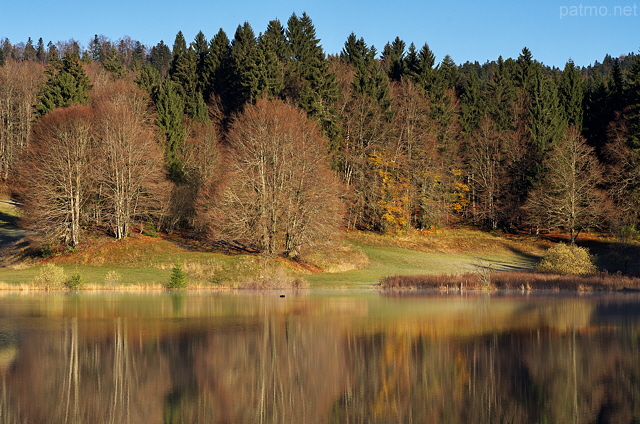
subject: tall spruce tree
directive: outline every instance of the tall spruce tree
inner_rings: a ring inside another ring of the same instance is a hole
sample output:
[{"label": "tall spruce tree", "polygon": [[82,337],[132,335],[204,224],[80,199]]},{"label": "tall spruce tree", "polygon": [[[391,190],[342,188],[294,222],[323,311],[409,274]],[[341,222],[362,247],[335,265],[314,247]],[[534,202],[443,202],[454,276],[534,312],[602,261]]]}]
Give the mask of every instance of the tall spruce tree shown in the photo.
[{"label": "tall spruce tree", "polygon": [[476,63],[474,67],[469,70],[464,83],[461,98],[461,121],[463,133],[471,134],[477,130],[483,117],[486,112],[486,108],[482,92],[481,82],[477,72],[480,65]]},{"label": "tall spruce tree", "polygon": [[262,65],[262,83],[264,86],[261,91],[271,98],[282,98],[285,87],[285,64],[288,57],[288,46],[284,29],[279,20],[273,20],[268,23],[267,29],[258,38],[258,45],[259,55]]},{"label": "tall spruce tree", "polygon": [[171,78],[177,85],[178,91],[184,102],[185,112],[194,119],[198,121],[203,122],[207,120],[207,110],[202,96],[202,92],[198,90],[199,83],[198,78],[198,60],[196,52],[192,46],[187,47],[182,32],[179,32],[174,43],[173,52],[173,56],[169,73]]},{"label": "tall spruce tree", "polygon": [[257,65],[258,52],[257,49],[257,42],[254,31],[249,23],[245,22],[244,24],[237,27],[232,43],[231,56],[231,69],[233,78],[230,82],[230,111],[235,112],[240,111],[246,103],[254,101],[259,93],[260,85],[260,76],[258,72]]},{"label": "tall spruce tree", "polygon": [[566,64],[561,76],[558,86],[558,90],[560,110],[567,125],[582,129],[584,94],[584,80],[580,71],[570,59]]},{"label": "tall spruce tree", "polygon": [[319,122],[324,133],[332,143],[336,141],[338,133],[337,123],[338,119],[335,106],[338,96],[338,89],[335,77],[330,71],[323,48],[316,36],[316,30],[309,16],[305,12],[299,18],[294,14],[288,19],[285,34],[287,38],[289,59],[287,65],[287,81],[297,88],[288,91],[287,95],[309,114]]},{"label": "tall spruce tree", "polygon": [[203,32],[199,31],[191,45],[191,47],[194,51],[196,58],[196,67],[197,83],[196,88],[200,93],[204,93],[206,84],[210,77],[207,65],[207,60],[210,53],[209,44]]},{"label": "tall spruce tree", "polygon": [[161,40],[158,44],[151,49],[149,56],[149,61],[150,65],[154,67],[158,71],[160,75],[165,76],[169,70],[171,63],[171,51],[167,45]]},{"label": "tall spruce tree", "polygon": [[391,44],[387,43],[383,50],[381,58],[389,77],[391,81],[399,81],[404,76],[406,71],[405,54],[406,43],[397,36]]},{"label": "tall spruce tree", "polygon": [[530,94],[530,103],[529,112],[530,116],[529,125],[530,135],[532,144],[530,152],[531,154],[529,173],[532,182],[537,182],[543,170],[542,165],[543,160],[547,152],[557,141],[563,137],[564,132],[564,128],[562,116],[558,99],[558,92],[557,85],[551,77],[546,75],[541,67],[537,67],[531,79]]},{"label": "tall spruce tree", "polygon": [[629,112],[630,146],[637,155],[640,155],[640,55],[634,55],[633,62],[627,76],[628,86],[628,92],[627,96],[629,105]]},{"label": "tall spruce tree", "polygon": [[206,69],[205,73],[209,76],[204,91],[204,98],[209,102],[212,95],[217,96],[222,104],[226,112],[229,112],[231,103],[229,97],[230,91],[232,63],[231,52],[231,45],[228,37],[223,29],[220,29],[211,40],[209,49],[210,53],[207,57],[205,64]]},{"label": "tall spruce tree", "polygon": [[184,112],[185,107],[183,99],[176,84],[171,80],[166,80],[160,89],[157,98],[155,102],[157,111],[156,122],[163,135],[165,148],[165,163],[170,179],[175,182],[182,182],[184,179],[184,169],[181,154],[182,145],[185,139]]},{"label": "tall spruce tree", "polygon": [[53,110],[60,107],[83,104],[87,102],[88,98],[88,94],[91,84],[80,63],[77,55],[71,54],[64,57],[62,61],[52,58],[45,71],[47,80],[44,84],[38,97],[35,109],[36,116],[40,117]]}]

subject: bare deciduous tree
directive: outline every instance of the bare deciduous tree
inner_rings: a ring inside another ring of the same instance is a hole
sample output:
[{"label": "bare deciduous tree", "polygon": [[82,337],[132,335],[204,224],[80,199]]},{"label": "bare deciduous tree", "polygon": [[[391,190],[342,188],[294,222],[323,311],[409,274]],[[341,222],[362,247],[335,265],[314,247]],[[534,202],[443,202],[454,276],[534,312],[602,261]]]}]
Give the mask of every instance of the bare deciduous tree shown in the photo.
[{"label": "bare deciduous tree", "polygon": [[326,151],[326,143],[315,123],[309,120],[304,112],[280,101],[272,101],[263,99],[245,109],[244,113],[237,118],[227,136],[230,147],[229,168],[226,183],[218,190],[219,198],[202,197],[202,218],[217,234],[229,239],[255,248],[268,255],[281,253],[293,257],[298,256],[302,248],[311,246],[332,236],[340,224],[342,216],[342,210],[339,198],[339,185],[335,176],[329,167]]},{"label": "bare deciduous tree", "polygon": [[35,230],[48,241],[60,240],[64,245],[75,246],[79,243],[83,209],[88,197],[88,192],[93,183],[92,176],[91,152],[93,143],[92,112],[88,106],[76,106],[53,111],[42,118],[35,126],[31,143],[24,153],[18,173],[18,181],[26,215],[25,220],[27,227]]},{"label": "bare deciduous tree", "polygon": [[553,146],[544,160],[544,172],[543,177],[538,187],[532,191],[524,207],[530,223],[540,226],[545,226],[565,229],[570,235],[571,243],[575,242],[581,230],[601,225],[603,221],[606,202],[604,195],[598,188],[602,180],[602,169],[594,153],[593,148],[589,147],[575,128],[569,128],[564,137]]},{"label": "bare deciduous tree", "polygon": [[33,121],[33,107],[36,97],[39,83],[44,80],[43,67],[32,62],[17,62],[10,60],[4,66],[0,66],[0,180],[5,180],[11,178],[11,171],[22,150],[26,146]]},{"label": "bare deciduous tree", "polygon": [[153,130],[153,121],[149,115],[147,94],[130,83],[121,80],[105,86],[105,91],[98,94],[94,103],[96,112],[96,157],[96,179],[99,183],[100,196],[103,201],[103,211],[116,238],[121,239],[129,234],[132,222],[137,217],[152,215],[162,209],[163,201],[169,190],[162,166],[162,153]]}]

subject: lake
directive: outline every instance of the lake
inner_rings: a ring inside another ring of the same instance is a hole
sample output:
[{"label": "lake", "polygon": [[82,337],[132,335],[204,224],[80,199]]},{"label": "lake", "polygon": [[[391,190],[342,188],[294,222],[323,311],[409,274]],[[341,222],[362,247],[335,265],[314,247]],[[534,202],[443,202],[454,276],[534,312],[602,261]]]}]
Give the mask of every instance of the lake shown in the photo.
[{"label": "lake", "polygon": [[561,294],[509,295],[486,294],[393,296],[370,291],[302,292],[225,293],[145,294],[102,293],[96,294],[3,294],[0,298],[0,423],[635,423],[640,422],[640,295],[628,294],[570,296]]}]

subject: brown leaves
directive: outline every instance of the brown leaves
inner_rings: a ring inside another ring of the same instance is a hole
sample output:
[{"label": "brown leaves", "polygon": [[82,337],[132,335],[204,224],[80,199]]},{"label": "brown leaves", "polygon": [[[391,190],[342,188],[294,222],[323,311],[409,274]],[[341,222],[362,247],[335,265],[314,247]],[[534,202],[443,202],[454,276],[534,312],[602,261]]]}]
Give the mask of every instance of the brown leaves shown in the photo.
[{"label": "brown leaves", "polygon": [[259,100],[255,105],[249,106],[235,121],[227,137],[230,148],[228,155],[229,168],[223,185],[219,189],[219,195],[205,203],[201,214],[213,234],[258,249],[267,254],[282,253],[296,257],[301,249],[330,238],[340,224],[341,212],[338,183],[328,164],[325,143],[315,123],[307,119],[306,114],[298,109],[279,101]]}]

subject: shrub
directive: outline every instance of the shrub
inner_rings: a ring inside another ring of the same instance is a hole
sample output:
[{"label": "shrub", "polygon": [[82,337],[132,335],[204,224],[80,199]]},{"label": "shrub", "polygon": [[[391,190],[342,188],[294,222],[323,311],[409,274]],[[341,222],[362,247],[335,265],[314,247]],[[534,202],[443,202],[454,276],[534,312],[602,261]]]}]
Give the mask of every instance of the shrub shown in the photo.
[{"label": "shrub", "polygon": [[46,290],[55,290],[64,288],[67,278],[63,268],[52,263],[48,263],[40,269],[40,270],[33,280],[33,284]]},{"label": "shrub", "polygon": [[81,276],[77,273],[75,274],[74,274],[67,280],[64,283],[67,288],[71,290],[79,290],[83,285],[84,284],[82,280],[81,281]]},{"label": "shrub", "polygon": [[560,243],[548,249],[543,258],[536,268],[537,272],[565,275],[579,275],[592,274],[598,271],[594,263],[588,249],[574,245],[569,245]]},{"label": "shrub", "polygon": [[171,273],[170,280],[167,286],[170,289],[182,289],[187,288],[186,278],[186,274],[183,269],[181,265],[176,263],[173,268]]}]

